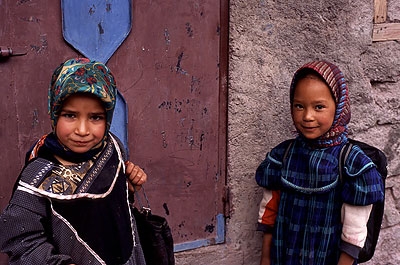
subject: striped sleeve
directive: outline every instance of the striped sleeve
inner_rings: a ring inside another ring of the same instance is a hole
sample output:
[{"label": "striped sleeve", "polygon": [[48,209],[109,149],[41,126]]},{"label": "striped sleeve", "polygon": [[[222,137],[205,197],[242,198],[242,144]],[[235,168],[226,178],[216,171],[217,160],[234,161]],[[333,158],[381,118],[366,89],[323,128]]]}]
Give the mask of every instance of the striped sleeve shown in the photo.
[{"label": "striped sleeve", "polygon": [[258,225],[257,229],[258,231],[262,231],[267,233],[271,233],[273,228],[278,211],[279,204],[280,198],[280,192],[275,190],[273,191],[263,188],[263,197],[260,204],[259,210],[258,221]]}]

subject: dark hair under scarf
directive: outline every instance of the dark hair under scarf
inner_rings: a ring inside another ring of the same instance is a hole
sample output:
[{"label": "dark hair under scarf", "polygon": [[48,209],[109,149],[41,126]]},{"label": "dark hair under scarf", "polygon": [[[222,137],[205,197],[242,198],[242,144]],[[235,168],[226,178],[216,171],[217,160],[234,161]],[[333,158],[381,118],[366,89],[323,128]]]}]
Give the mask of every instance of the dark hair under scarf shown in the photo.
[{"label": "dark hair under scarf", "polygon": [[348,93],[348,88],[343,74],[337,66],[331,63],[324,61],[312,61],[299,68],[295,73],[290,86],[290,101],[291,107],[293,103],[294,91],[297,84],[300,79],[304,78],[306,73],[311,71],[321,77],[326,83],[330,89],[336,104],[336,108],[334,120],[332,125],[328,132],[316,139],[314,145],[321,147],[325,147],[338,145],[347,139],[348,129],[347,125],[350,121],[351,116],[350,107],[350,101]]}]

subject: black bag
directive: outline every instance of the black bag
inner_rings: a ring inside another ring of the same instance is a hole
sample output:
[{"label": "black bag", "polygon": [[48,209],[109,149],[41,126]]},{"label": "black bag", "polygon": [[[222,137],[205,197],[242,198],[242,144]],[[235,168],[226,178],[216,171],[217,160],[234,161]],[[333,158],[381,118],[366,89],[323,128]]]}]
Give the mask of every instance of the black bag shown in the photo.
[{"label": "black bag", "polygon": [[137,190],[135,193],[135,200],[139,207],[133,207],[132,211],[135,218],[140,241],[144,254],[147,265],[174,265],[175,263],[172,233],[167,221],[164,217],[152,214],[148,199],[144,191],[144,187],[142,187],[144,197],[147,202],[147,207],[142,206]]},{"label": "black bag", "polygon": [[[367,225],[368,232],[364,247],[360,251],[358,259],[358,263],[362,263],[368,261],[373,257],[378,239],[382,223],[384,211],[384,199],[382,202],[378,202],[373,205]],[[342,166],[344,164],[351,149],[352,145],[356,145],[360,147],[369,158],[373,161],[376,166],[378,171],[381,175],[384,186],[387,175],[387,159],[385,155],[381,150],[366,143],[358,141],[353,139],[349,139],[348,143],[344,145],[340,153],[339,166],[340,174],[340,178],[342,181]]]}]

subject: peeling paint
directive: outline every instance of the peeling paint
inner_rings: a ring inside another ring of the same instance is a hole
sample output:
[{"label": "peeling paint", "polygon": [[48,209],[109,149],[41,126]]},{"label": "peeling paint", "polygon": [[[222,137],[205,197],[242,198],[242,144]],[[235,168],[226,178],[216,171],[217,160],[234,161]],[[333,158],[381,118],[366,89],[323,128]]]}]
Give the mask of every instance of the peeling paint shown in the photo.
[{"label": "peeling paint", "polygon": [[202,111],[202,116],[206,116],[204,115],[208,114],[208,110],[207,107],[204,107]]},{"label": "peeling paint", "polygon": [[178,224],[179,229],[180,228],[183,228],[185,225],[185,221],[182,221],[182,222]]},{"label": "peeling paint", "polygon": [[172,102],[170,101],[164,101],[157,107],[160,109],[171,109],[172,105]]},{"label": "peeling paint", "polygon": [[111,10],[111,3],[107,3],[106,6],[106,12],[110,12]]},{"label": "peeling paint", "polygon": [[200,145],[199,148],[201,152],[203,148],[203,144],[205,135],[203,132],[200,136]]},{"label": "peeling paint", "polygon": [[190,148],[193,149],[191,148],[195,145],[194,141],[194,139],[193,135],[188,135],[187,138]]},{"label": "peeling paint", "polygon": [[187,181],[189,182],[184,181],[185,184],[188,189],[192,184],[192,181]]},{"label": "peeling paint", "polygon": [[101,34],[99,35],[104,34],[104,27],[103,29],[102,25],[100,21],[98,24],[99,34]]},{"label": "peeling paint", "polygon": [[194,33],[193,35],[193,30],[191,24],[187,22],[185,25],[186,29],[186,32],[189,37],[193,37]]},{"label": "peeling paint", "polygon": [[176,97],[173,101],[167,100],[162,101],[158,106],[158,109],[162,109],[167,110],[173,109],[177,114],[182,113],[186,111],[190,113],[198,109],[201,114],[201,116],[206,116],[204,115],[208,113],[208,109],[205,107],[201,110],[199,104],[201,103],[196,99],[176,99]]},{"label": "peeling paint", "polygon": [[30,0],[19,0],[18,2],[17,0],[17,5],[21,5],[32,1]]},{"label": "peeling paint", "polygon": [[88,15],[93,15],[95,13],[95,9],[96,9],[95,5],[92,5],[89,9],[88,13],[90,14]]},{"label": "peeling paint", "polygon": [[212,224],[208,224],[210,225],[206,225],[204,232],[206,232],[213,233],[215,226]]},{"label": "peeling paint", "polygon": [[168,215],[170,214],[170,212],[168,208],[167,203],[163,203],[163,207],[165,211],[165,214]]},{"label": "peeling paint", "polygon": [[186,75],[187,73],[186,71],[181,68],[181,64],[184,54],[182,51],[178,56],[178,61],[176,65],[175,71],[177,72],[175,73],[180,73]]},{"label": "peeling paint", "polygon": [[35,109],[33,111],[32,123],[32,127],[36,127],[39,123],[38,115],[38,111],[39,110]]},{"label": "peeling paint", "polygon": [[[166,45],[167,46],[169,46],[171,41],[170,42],[170,37],[168,29],[164,29],[164,37]],[[168,51],[168,48],[167,49]]]},{"label": "peeling paint", "polygon": [[195,119],[191,119],[191,124],[189,129],[188,130],[188,134],[186,138],[191,149],[192,149],[195,144],[194,142],[194,138],[193,134],[194,126]]},{"label": "peeling paint", "polygon": [[193,93],[194,91],[198,91],[200,87],[200,78],[195,77],[197,76],[192,76],[191,81],[190,87],[190,91]]},{"label": "peeling paint", "polygon": [[184,120],[185,122],[186,118],[181,118],[180,120],[180,124],[183,128],[184,126]]},{"label": "peeling paint", "polygon": [[174,108],[175,112],[180,113],[182,110],[182,103],[183,105],[182,101],[180,101],[176,99],[175,98],[175,103]]},{"label": "peeling paint", "polygon": [[40,39],[41,45],[39,46],[32,44],[30,46],[32,51],[35,51],[37,53],[43,53],[48,47],[47,34],[42,34],[41,36],[40,34]]},{"label": "peeling paint", "polygon": [[168,144],[166,140],[166,132],[164,131],[161,132],[162,138],[162,144],[163,148],[165,148],[169,145]]},{"label": "peeling paint", "polygon": [[20,18],[22,21],[31,22],[37,23],[40,22],[40,19],[36,17],[32,16],[28,17],[22,17]]}]

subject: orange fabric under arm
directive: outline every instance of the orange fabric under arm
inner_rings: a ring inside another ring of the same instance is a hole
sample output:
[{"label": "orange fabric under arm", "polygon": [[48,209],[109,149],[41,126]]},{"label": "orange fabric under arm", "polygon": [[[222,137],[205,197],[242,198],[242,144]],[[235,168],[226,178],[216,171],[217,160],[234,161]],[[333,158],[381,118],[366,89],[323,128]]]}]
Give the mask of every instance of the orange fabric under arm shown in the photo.
[{"label": "orange fabric under arm", "polygon": [[278,211],[280,199],[280,191],[276,190],[272,191],[273,190],[267,190],[265,187],[263,190],[263,197],[260,204],[258,221],[259,223],[273,227],[275,223],[275,221]]}]

